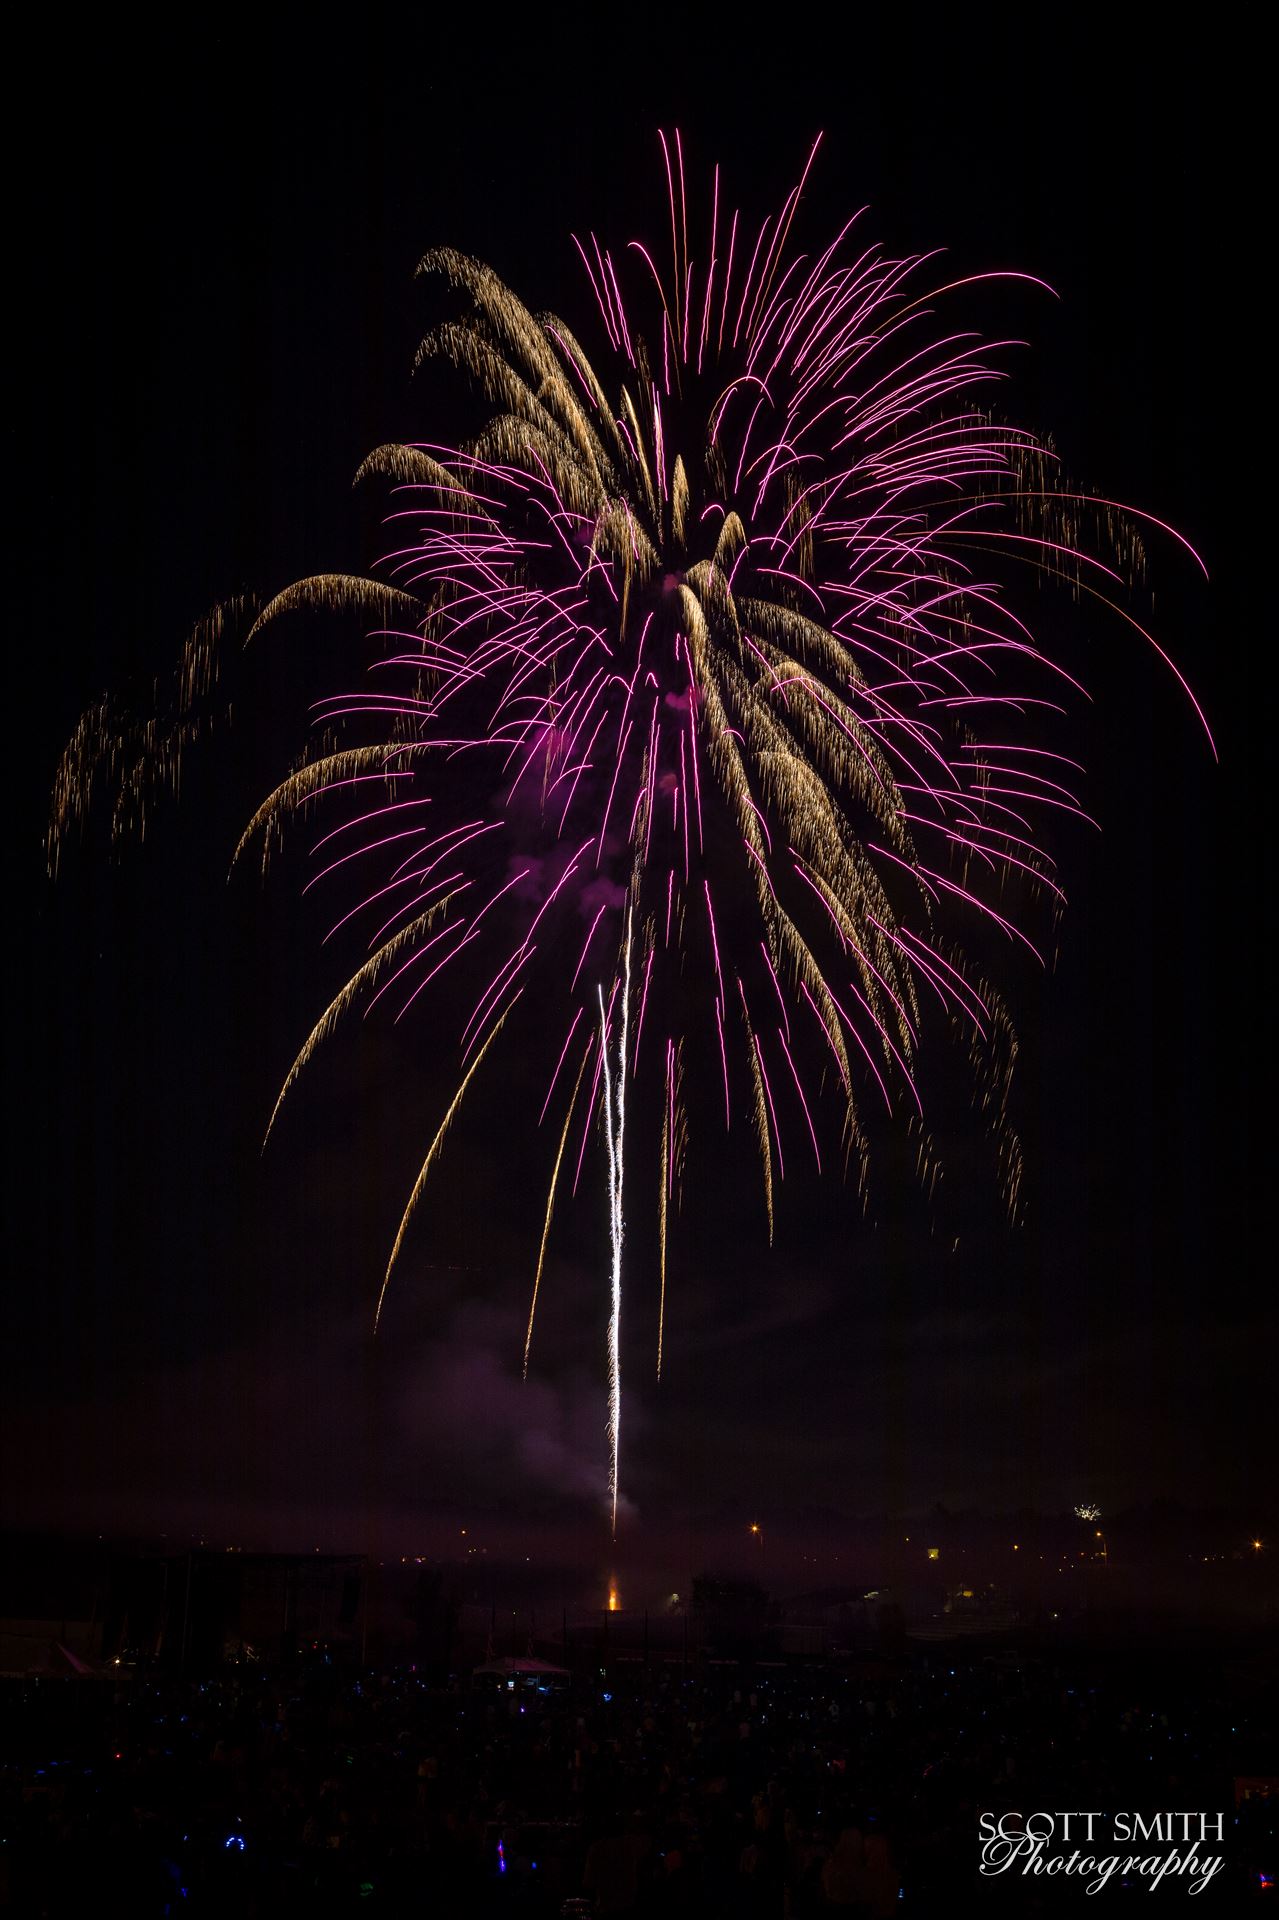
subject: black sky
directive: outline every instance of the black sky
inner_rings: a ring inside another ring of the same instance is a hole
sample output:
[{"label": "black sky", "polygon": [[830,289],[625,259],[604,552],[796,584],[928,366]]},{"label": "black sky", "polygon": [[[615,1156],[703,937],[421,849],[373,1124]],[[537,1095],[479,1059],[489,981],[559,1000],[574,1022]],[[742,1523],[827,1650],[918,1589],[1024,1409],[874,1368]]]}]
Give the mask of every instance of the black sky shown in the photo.
[{"label": "black sky", "polygon": [[53,765],[79,710],[106,685],[144,689],[212,601],[369,559],[374,525],[349,483],[362,454],[385,439],[431,437],[439,389],[408,374],[426,306],[412,267],[438,241],[487,258],[532,304],[588,311],[568,232],[593,226],[624,239],[661,205],[657,125],[681,125],[695,163],[719,160],[742,203],[775,204],[824,129],[807,217],[818,235],[862,203],[891,251],[946,245],[963,270],[1015,265],[1051,281],[1062,300],[993,299],[983,324],[1031,340],[1017,356],[1016,416],[1054,437],[1072,474],[1175,523],[1208,558],[1211,591],[1170,546],[1152,548],[1157,627],[1209,710],[1223,756],[1215,767],[1170,676],[1112,627],[1080,652],[1097,708],[1080,723],[1101,837],[1064,831],[1054,843],[1071,895],[1052,974],[1010,978],[1022,1039],[1016,1106],[1029,1160],[1027,1225],[1011,1234],[980,1197],[959,1201],[946,1236],[903,1202],[870,1231],[835,1188],[804,1194],[770,1259],[721,1170],[680,1227],[671,1368],[659,1394],[648,1377],[649,1309],[636,1307],[627,1483],[644,1529],[682,1516],[917,1505],[1117,1503],[1163,1496],[1243,1506],[1266,1492],[1268,1170],[1267,813],[1249,800],[1261,733],[1235,408],[1251,345],[1241,252],[1251,194],[1240,48],[1132,38],[1047,17],[870,27],[853,11],[833,36],[801,20],[796,41],[736,46],[673,15],[614,34],[592,16],[530,16],[520,39],[439,30],[425,14],[231,27],[96,25],[72,44],[32,35],[15,151],[10,439],[16,590],[10,652],[9,1287],[5,1299],[10,1516],[348,1545],[378,1511],[390,1533],[420,1532],[464,1512],[592,1530],[602,1466],[601,1214],[566,1227],[533,1384],[518,1382],[520,1326],[541,1213],[531,1161],[507,1173],[480,1124],[458,1136],[390,1344],[371,1350],[368,1308],[449,1069],[428,1025],[403,1050],[368,1027],[332,1050],[265,1162],[257,1148],[278,1084],[330,981],[292,885],[225,884],[227,858],[260,774],[281,762],[269,722],[244,711],[161,831],[115,866],[89,856],[48,887],[40,844]]}]

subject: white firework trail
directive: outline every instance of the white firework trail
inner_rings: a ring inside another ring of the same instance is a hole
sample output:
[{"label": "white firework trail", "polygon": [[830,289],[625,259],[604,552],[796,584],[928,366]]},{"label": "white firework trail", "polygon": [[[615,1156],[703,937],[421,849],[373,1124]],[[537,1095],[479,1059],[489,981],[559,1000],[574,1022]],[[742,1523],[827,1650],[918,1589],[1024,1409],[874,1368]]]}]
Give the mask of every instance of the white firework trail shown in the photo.
[{"label": "white firework trail", "polygon": [[621,1398],[620,1329],[622,1297],[623,1185],[625,1114],[625,1093],[631,965],[631,923],[629,912],[625,944],[616,1075],[609,1062],[608,1018],[601,986],[598,990],[604,1086],[604,1108],[609,1180],[611,1257],[610,1312],[607,1343],[609,1394],[606,1433],[610,1451],[609,1486],[613,1534],[616,1538],[619,1474]]}]

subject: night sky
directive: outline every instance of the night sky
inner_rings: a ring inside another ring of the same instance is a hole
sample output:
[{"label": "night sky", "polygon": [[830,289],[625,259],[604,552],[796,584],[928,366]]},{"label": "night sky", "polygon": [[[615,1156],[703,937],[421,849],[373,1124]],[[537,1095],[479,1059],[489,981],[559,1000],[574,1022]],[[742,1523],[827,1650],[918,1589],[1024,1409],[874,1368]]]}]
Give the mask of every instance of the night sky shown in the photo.
[{"label": "night sky", "polygon": [[745,1523],[821,1533],[826,1512],[1179,1500],[1244,1508],[1267,1493],[1266,1252],[1273,1251],[1266,1139],[1271,1032],[1262,929],[1270,806],[1249,800],[1264,694],[1248,670],[1246,487],[1228,429],[1248,359],[1247,154],[1222,132],[1224,48],[1090,38],[1055,15],[1010,26],[841,28],[842,38],[728,49],[642,15],[629,38],[530,16],[525,43],[445,38],[420,19],[236,31],[97,26],[73,47],[31,42],[37,97],[18,147],[9,435],[18,594],[10,640],[8,1083],[11,1279],[5,1297],[6,1520],[280,1545],[433,1544],[462,1523],[592,1553],[602,1528],[605,1199],[590,1181],[557,1232],[531,1381],[519,1381],[521,1338],[544,1201],[546,1142],[508,1125],[510,1101],[484,1095],[457,1130],[399,1276],[388,1338],[370,1343],[371,1308],[402,1205],[452,1084],[448,1030],[354,1024],[314,1068],[265,1159],[258,1148],[281,1078],[337,983],[288,867],[268,886],[226,869],[241,824],[302,740],[305,703],[335,685],[322,640],[292,627],[266,680],[148,839],[113,864],[92,845],[50,886],[41,843],[55,759],[80,710],[108,685],[144,699],[196,618],[226,594],[368,563],[377,547],[376,502],[353,496],[350,476],[370,447],[462,428],[446,378],[409,372],[432,302],[412,273],[425,247],[445,242],[486,259],[533,306],[554,305],[589,334],[593,308],[568,235],[593,226],[620,242],[663,218],[658,125],[683,128],[694,176],[718,159],[736,200],[758,213],[784,197],[817,130],[827,135],[804,218],[820,240],[860,204],[890,252],[945,245],[958,270],[1016,266],[1050,281],[1062,299],[994,290],[978,310],[987,333],[1019,335],[1013,416],[1053,436],[1072,475],[1173,522],[1207,557],[1211,589],[1170,543],[1150,543],[1157,634],[1191,678],[1218,735],[1217,767],[1173,678],[1118,624],[1048,614],[1096,699],[1077,724],[1101,837],[1068,822],[1050,836],[1070,896],[1048,975],[1014,961],[1002,974],[1022,1037],[1013,1108],[1027,1150],[1026,1225],[1009,1231],[980,1164],[962,1152],[937,1226],[906,1191],[886,1195],[867,1225],[853,1190],[795,1180],[771,1255],[743,1171],[705,1129],[672,1253],[668,1373],[654,1386],[650,1291],[632,1281],[625,1484],[632,1538]]}]

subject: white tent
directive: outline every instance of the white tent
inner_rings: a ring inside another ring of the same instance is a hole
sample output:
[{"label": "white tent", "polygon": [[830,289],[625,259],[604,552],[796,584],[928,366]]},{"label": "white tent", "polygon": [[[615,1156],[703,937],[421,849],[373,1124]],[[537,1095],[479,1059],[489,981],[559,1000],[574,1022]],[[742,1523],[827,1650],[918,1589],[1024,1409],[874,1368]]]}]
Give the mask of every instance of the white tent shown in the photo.
[{"label": "white tent", "polygon": [[509,1688],[545,1687],[567,1683],[571,1678],[571,1670],[531,1657],[506,1656],[488,1661],[475,1668],[472,1675],[473,1682],[489,1680],[500,1686],[504,1684]]}]

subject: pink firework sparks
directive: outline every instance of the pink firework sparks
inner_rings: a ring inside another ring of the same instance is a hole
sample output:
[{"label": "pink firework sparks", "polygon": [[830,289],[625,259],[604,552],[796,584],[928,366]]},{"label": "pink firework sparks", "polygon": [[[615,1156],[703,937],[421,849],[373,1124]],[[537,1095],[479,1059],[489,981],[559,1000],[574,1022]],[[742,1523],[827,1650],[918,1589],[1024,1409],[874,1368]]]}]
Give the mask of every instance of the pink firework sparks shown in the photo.
[{"label": "pink firework sparks", "polygon": [[[772,1216],[772,1156],[801,1121],[818,1167],[868,1158],[862,1105],[918,1117],[927,1001],[958,1028],[991,1096],[978,1101],[1012,1208],[1020,1159],[1004,1109],[1008,1021],[993,985],[961,955],[955,934],[989,945],[989,929],[1038,955],[1034,929],[1064,898],[1044,835],[1086,818],[1064,732],[1082,687],[1036,630],[1045,584],[1063,578],[1081,618],[1110,619],[1169,667],[1208,731],[1183,675],[1123,601],[1144,529],[1186,545],[1162,520],[1068,488],[1036,436],[989,413],[1002,353],[970,326],[973,287],[1032,275],[943,276],[932,255],[896,257],[851,235],[799,246],[812,152],[779,210],[757,220],[732,207],[717,168],[699,226],[679,131],[662,138],[662,230],[615,255],[594,234],[574,242],[591,291],[580,320],[598,355],[564,318],[537,318],[485,265],[443,248],[421,263],[457,295],[458,313],[421,343],[490,403],[488,422],[465,444],[382,446],[361,471],[390,484],[391,541],[371,580],[327,575],[278,595],[256,624],[290,609],[367,607],[376,660],[364,685],[317,706],[325,743],[267,799],[251,826],[276,842],[288,820],[325,809],[308,887],[343,904],[330,939],[374,906],[387,917],[302,1049],[285,1090],[349,1005],[384,1002],[398,1021],[430,986],[455,1024],[462,1078],[445,1126],[500,1033],[540,1046],[530,1121],[552,1117],[561,1155],[576,1124],[574,1187],[602,1121],[609,1158],[614,1336],[620,1319],[622,1155],[640,1153],[649,1123],[666,1196],[687,1106],[753,1121]],[[667,1069],[625,1127],[645,1020],[666,1036]],[[578,1031],[592,1036],[576,1080],[562,1070]],[[930,1192],[936,1167],[926,1146],[920,1171]],[[426,1166],[394,1243],[399,1254]]]}]

